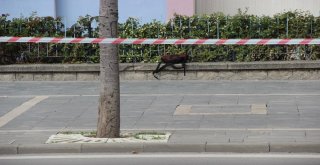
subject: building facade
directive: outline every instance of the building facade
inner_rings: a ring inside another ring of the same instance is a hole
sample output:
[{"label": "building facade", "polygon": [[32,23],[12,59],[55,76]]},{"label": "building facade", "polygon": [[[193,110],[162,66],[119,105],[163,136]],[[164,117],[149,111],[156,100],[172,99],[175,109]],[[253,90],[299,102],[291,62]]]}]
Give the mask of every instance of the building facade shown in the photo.
[{"label": "building facade", "polygon": [[271,16],[275,14],[287,11],[299,10],[304,11],[308,11],[315,16],[320,16],[320,0],[196,0],[195,7],[195,14],[209,14],[217,12],[222,12],[226,14],[233,15],[237,13],[239,8],[243,10],[248,9],[248,14],[252,14],[261,16],[262,15],[266,15]]},{"label": "building facade", "polygon": [[174,14],[178,14],[182,15],[191,16],[195,14],[195,0],[167,0],[167,6],[166,17],[166,21],[167,21],[174,17]]}]

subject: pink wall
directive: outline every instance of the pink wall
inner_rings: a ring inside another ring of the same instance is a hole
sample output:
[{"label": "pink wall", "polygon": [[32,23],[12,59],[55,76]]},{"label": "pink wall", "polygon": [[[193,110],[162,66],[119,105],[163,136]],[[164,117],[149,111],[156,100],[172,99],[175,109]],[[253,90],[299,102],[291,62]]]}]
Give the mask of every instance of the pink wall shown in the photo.
[{"label": "pink wall", "polygon": [[195,0],[167,0],[167,14],[166,19],[167,21],[173,18],[174,14],[177,13],[177,14],[182,15],[191,16],[195,14]]}]

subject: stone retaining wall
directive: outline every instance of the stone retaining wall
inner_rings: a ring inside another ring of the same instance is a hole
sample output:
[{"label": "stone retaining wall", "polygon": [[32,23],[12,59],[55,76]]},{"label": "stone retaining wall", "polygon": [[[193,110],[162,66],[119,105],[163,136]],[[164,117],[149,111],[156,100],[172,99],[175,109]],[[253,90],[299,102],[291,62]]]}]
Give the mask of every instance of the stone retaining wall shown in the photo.
[{"label": "stone retaining wall", "polygon": [[[183,70],[175,70],[171,69],[164,71],[159,74],[159,78],[162,80],[320,80],[320,61],[286,61],[282,62],[260,62],[238,63],[187,63],[187,69],[186,76],[183,75]],[[99,79],[99,64],[33,64],[31,65],[4,65],[0,66],[0,81],[90,81]],[[151,72],[156,68],[156,64],[144,64],[139,63],[135,64],[120,64],[120,80],[155,80]]]}]

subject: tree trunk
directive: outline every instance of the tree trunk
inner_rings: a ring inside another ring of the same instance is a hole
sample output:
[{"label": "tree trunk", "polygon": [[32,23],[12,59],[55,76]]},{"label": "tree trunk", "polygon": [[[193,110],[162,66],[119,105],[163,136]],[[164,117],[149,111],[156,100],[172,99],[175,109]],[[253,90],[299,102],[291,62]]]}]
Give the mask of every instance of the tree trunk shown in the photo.
[{"label": "tree trunk", "polygon": [[[97,137],[111,138],[115,138],[120,136],[120,97],[119,74],[119,68],[118,47],[117,45],[105,44],[100,44],[100,92],[99,109],[97,131]],[[118,0],[100,0],[99,21],[99,29],[100,37],[109,38],[117,38],[118,14]]]}]

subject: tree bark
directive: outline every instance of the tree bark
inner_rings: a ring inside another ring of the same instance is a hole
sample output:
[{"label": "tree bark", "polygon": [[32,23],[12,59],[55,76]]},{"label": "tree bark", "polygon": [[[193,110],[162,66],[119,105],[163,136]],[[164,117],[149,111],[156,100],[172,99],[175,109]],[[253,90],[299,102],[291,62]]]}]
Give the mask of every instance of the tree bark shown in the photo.
[{"label": "tree bark", "polygon": [[[97,137],[111,138],[115,138],[120,136],[120,96],[119,73],[118,45],[106,44],[100,44],[100,90],[99,109],[97,129]],[[100,0],[99,21],[99,33],[100,37],[107,38],[117,38],[118,36],[117,32],[118,20],[118,0]]]}]

